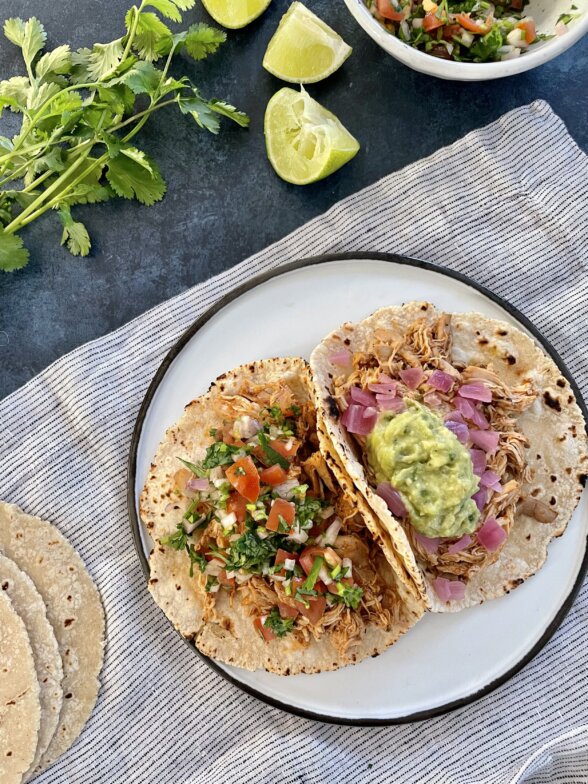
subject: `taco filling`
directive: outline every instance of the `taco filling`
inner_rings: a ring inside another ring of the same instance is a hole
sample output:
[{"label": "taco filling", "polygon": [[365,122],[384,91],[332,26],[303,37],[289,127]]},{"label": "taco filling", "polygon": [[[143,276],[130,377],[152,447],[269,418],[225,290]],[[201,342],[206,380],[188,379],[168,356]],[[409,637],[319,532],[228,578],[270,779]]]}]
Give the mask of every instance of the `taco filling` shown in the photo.
[{"label": "taco filling", "polygon": [[[508,386],[493,369],[492,363],[471,364],[452,352],[451,317],[443,312],[434,319],[417,317],[400,335],[393,326],[375,329],[363,351],[341,350],[331,356],[333,397],[341,416],[341,424],[357,443],[368,482],[386,503],[391,513],[402,523],[417,558],[442,602],[464,599],[466,583],[475,572],[497,560],[510,532],[527,473],[527,439],[518,426],[517,417],[532,405],[538,395],[529,377],[516,386]],[[537,501],[530,513],[542,522],[552,522],[557,516],[557,510]]]},{"label": "taco filling", "polygon": [[194,462],[178,457],[173,482],[173,505],[184,512],[175,532],[159,539],[161,546],[187,552],[186,568],[206,595],[204,622],[216,620],[219,599],[239,608],[249,618],[252,629],[267,643],[287,638],[301,647],[326,635],[340,655],[359,644],[368,625],[388,630],[398,625],[403,611],[400,598],[375,565],[384,557],[351,498],[340,490],[319,449],[314,405],[307,399],[300,399],[285,380],[259,384],[245,377],[236,389],[210,397],[208,416],[223,425],[211,429],[204,457]]}]

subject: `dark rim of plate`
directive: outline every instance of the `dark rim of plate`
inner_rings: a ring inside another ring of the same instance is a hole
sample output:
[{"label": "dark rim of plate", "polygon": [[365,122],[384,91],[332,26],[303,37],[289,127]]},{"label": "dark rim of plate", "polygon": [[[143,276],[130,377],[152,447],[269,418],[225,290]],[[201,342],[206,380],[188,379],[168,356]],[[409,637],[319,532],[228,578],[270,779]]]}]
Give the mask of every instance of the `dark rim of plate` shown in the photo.
[{"label": "dark rim of plate", "polygon": [[[438,273],[470,286],[500,306],[530,333],[551,357],[570,384],[588,427],[588,410],[577,385],[554,347],[518,309],[501,297],[466,275],[430,262],[392,254],[367,252],[320,255],[291,262],[254,277],[229,292],[206,311],[187,329],[168,353],[154,376],[140,408],[132,435],[128,466],[127,489],[127,502],[134,544],[145,576],[149,580],[149,565],[143,547],[140,531],[140,523],[136,500],[136,480],[137,458],[144,422],[154,396],[169,367],[193,336],[217,313],[245,293],[273,278],[304,267],[346,260],[382,261],[419,268]],[[420,721],[442,715],[475,702],[498,688],[520,671],[539,653],[560,626],[570,609],[579,591],[588,570],[588,540],[584,556],[575,582],[568,596],[539,640],[516,665],[481,689],[467,696],[434,708],[395,718],[349,718],[326,715],[291,706],[268,696],[231,676],[213,660],[199,651],[193,642],[180,636],[200,657],[212,669],[236,687],[271,706],[310,720],[342,725],[361,726],[389,726]]]}]

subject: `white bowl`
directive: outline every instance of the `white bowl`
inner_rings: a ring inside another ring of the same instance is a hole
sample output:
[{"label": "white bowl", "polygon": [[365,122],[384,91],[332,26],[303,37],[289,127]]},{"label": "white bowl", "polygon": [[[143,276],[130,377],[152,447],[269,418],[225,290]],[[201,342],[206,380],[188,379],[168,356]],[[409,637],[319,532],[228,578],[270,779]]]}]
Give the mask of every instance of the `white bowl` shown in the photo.
[{"label": "white bowl", "polygon": [[534,18],[539,33],[553,34],[556,21],[561,14],[570,12],[571,6],[575,5],[580,16],[569,24],[567,33],[532,45],[529,50],[516,59],[505,61],[482,63],[456,62],[442,59],[417,50],[390,33],[376,20],[362,0],[345,0],[347,7],[363,29],[388,53],[414,70],[444,79],[460,81],[480,81],[505,77],[529,70],[545,63],[563,52],[580,39],[588,30],[588,0],[531,0],[525,8],[525,14]]}]

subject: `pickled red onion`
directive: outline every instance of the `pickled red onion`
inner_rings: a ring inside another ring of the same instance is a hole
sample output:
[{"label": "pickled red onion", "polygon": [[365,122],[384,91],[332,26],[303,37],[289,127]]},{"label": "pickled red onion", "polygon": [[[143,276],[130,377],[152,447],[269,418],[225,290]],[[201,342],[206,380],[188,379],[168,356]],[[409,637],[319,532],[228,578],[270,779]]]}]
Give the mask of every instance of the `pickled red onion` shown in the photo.
[{"label": "pickled red onion", "polygon": [[503,543],[507,539],[507,534],[494,517],[489,517],[477,532],[477,538],[480,544],[489,551],[496,551]]}]

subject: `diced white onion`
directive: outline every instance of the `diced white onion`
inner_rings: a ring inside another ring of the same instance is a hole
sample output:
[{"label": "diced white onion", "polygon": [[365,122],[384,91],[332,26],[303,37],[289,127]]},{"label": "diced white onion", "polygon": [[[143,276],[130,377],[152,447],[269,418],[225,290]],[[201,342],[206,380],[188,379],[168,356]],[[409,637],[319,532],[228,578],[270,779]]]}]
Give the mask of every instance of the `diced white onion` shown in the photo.
[{"label": "diced white onion", "polygon": [[505,54],[501,55],[501,61],[506,61],[518,58],[519,57],[521,53],[521,49],[520,49],[513,47],[511,51]]},{"label": "diced white onion", "polygon": [[352,569],[353,567],[352,562],[350,558],[343,558],[341,566],[342,566],[342,570],[348,569],[345,575],[346,577],[350,577],[352,574]]},{"label": "diced white onion", "polygon": [[528,45],[524,31],[519,28],[516,28],[509,32],[506,39],[508,44],[520,49],[521,48],[527,48]]},{"label": "diced white onion", "polygon": [[325,566],[323,565],[320,570],[319,573],[319,579],[326,585],[330,585],[333,581],[328,572]]},{"label": "diced white onion", "polygon": [[463,45],[469,48],[474,41],[474,36],[470,31],[465,31],[461,33],[460,40]]},{"label": "diced white onion", "polygon": [[186,520],[184,520],[183,525],[184,530],[187,534],[191,534],[205,519],[205,515],[201,515],[201,517],[197,519],[194,523],[190,523]]},{"label": "diced white onion", "polygon": [[255,435],[260,430],[260,424],[258,421],[247,415],[243,415],[234,422],[232,430],[233,436],[238,439],[245,441]]},{"label": "diced white onion", "polygon": [[236,571],[227,571],[226,574],[227,578],[231,579],[232,578],[236,578],[239,573],[238,570]]},{"label": "diced white onion", "polygon": [[227,484],[228,485],[229,484],[227,480],[222,477],[220,478],[216,478],[212,479],[212,482],[217,489],[219,489],[224,486],[223,485]]},{"label": "diced white onion", "polygon": [[419,29],[423,27],[424,18],[413,18],[412,23],[412,27],[415,29]]},{"label": "diced white onion", "polygon": [[205,574],[217,577],[223,568],[223,563],[216,559],[212,559],[214,560],[209,561],[204,571]]},{"label": "diced white onion", "polygon": [[561,36],[567,33],[568,31],[568,27],[565,23],[561,22],[558,22],[555,26],[554,30],[556,35],[557,36]]},{"label": "diced white onion", "polygon": [[236,524],[237,520],[236,515],[233,511],[231,513],[222,517],[220,522],[223,528],[228,529],[232,528]]},{"label": "diced white onion", "polygon": [[224,481],[224,477],[222,467],[218,466],[210,470],[209,480],[215,483],[215,480],[219,480],[219,479]]},{"label": "diced white onion", "polygon": [[284,568],[286,571],[290,571],[294,570],[296,562],[296,560],[294,559],[285,559],[284,564]]},{"label": "diced white onion", "polygon": [[269,532],[264,528],[263,530],[260,530],[259,527],[255,530],[257,535],[260,539],[265,539],[269,536]]},{"label": "diced white onion", "polygon": [[286,579],[284,575],[274,574],[273,577],[273,579],[280,582],[284,582]]},{"label": "diced white onion", "polygon": [[411,37],[410,30],[409,26],[405,18],[400,24],[400,27],[405,38],[405,39],[410,40]]},{"label": "diced white onion", "polygon": [[292,541],[303,544],[308,540],[309,536],[307,532],[299,529],[293,532],[286,538]]},{"label": "diced white onion", "polygon": [[299,482],[295,479],[291,479],[286,481],[281,484],[274,487],[274,491],[277,493],[280,498],[288,500],[292,498],[292,490],[298,486],[299,486]]},{"label": "diced white onion", "polygon": [[249,580],[251,579],[252,575],[250,574],[244,574],[240,572],[236,572],[235,575],[236,582],[239,584],[243,584]]},{"label": "diced white onion", "polygon": [[337,517],[328,527],[324,533],[316,539],[319,546],[325,547],[334,545],[342,525],[341,520]]},{"label": "diced white onion", "polygon": [[333,506],[329,506],[322,510],[321,511],[320,515],[323,520],[327,519],[333,515],[335,510]]},{"label": "diced white onion", "polygon": [[220,589],[220,585],[218,582],[217,584],[210,586],[210,588],[208,590],[209,593],[215,593],[219,591]]}]

